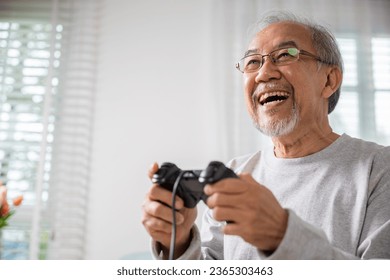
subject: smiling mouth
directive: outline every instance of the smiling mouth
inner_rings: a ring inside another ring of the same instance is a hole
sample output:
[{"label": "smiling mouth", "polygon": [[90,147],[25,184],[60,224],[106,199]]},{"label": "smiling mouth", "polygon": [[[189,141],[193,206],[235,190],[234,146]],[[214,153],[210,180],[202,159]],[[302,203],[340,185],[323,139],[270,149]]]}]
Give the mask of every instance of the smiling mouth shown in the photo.
[{"label": "smiling mouth", "polygon": [[286,92],[282,91],[276,91],[274,92],[268,92],[266,93],[261,95],[259,99],[259,102],[261,106],[267,105],[279,103],[289,98],[290,94]]}]

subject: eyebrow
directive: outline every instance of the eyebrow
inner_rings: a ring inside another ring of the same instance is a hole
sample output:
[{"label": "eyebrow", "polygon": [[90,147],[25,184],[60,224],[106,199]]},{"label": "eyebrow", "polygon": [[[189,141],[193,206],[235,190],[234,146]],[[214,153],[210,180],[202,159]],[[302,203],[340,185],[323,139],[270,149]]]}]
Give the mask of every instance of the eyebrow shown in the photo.
[{"label": "eyebrow", "polygon": [[246,51],[244,55],[244,57],[248,56],[252,54],[259,54],[258,49],[250,49]]},{"label": "eyebrow", "polygon": [[295,41],[290,40],[290,41],[281,42],[278,46],[278,48],[289,47],[293,47],[298,48],[297,43],[296,45]]},{"label": "eyebrow", "polygon": [[[276,48],[277,49],[285,47],[293,47],[298,48],[297,43],[296,45],[295,41],[289,40],[291,41],[285,41],[278,44]],[[259,54],[259,50],[257,49],[250,49],[245,52],[244,57],[245,57],[252,54]]]}]

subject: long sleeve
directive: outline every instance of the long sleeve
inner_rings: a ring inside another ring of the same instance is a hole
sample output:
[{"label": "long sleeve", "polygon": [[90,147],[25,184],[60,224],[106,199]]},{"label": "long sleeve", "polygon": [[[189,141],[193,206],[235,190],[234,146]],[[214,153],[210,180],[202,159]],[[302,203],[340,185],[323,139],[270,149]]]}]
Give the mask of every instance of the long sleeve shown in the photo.
[{"label": "long sleeve", "polygon": [[[197,260],[202,259],[201,250],[201,239],[199,231],[197,226],[195,224],[191,230],[191,233],[192,239],[189,246],[185,252],[184,253],[184,254],[179,257],[178,260]],[[162,258],[162,254],[161,250],[160,243],[157,242],[152,240],[151,243],[151,247],[152,257],[155,259],[161,260]]]},{"label": "long sleeve", "polygon": [[275,252],[271,255],[267,256],[259,252],[262,259],[276,260],[280,259],[284,260],[293,259],[297,260],[299,259],[303,260],[316,259],[359,259],[354,254],[345,253],[339,249],[331,245],[323,231],[309,224],[301,219],[291,210],[289,210],[289,217],[287,231],[281,243]]}]

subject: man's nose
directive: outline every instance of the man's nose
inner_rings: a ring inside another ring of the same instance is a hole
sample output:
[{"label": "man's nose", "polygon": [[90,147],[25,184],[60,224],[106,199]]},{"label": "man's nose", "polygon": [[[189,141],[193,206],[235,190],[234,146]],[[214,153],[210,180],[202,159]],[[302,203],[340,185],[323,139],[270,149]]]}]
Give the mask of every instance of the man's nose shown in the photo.
[{"label": "man's nose", "polygon": [[259,69],[255,78],[256,83],[264,82],[268,82],[269,80],[276,79],[280,79],[281,77],[281,73],[279,70],[278,66],[277,66],[272,62],[270,57],[264,57],[262,67]]}]

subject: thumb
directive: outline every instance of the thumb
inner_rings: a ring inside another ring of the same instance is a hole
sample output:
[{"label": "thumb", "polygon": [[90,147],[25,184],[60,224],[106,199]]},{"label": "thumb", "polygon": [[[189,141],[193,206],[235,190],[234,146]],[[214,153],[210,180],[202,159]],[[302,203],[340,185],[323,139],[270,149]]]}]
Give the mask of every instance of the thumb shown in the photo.
[{"label": "thumb", "polygon": [[254,179],[250,173],[242,173],[238,175],[240,179],[249,183],[257,183],[258,185],[258,182]]},{"label": "thumb", "polygon": [[157,163],[155,161],[150,167],[148,171],[148,176],[151,180],[153,176],[157,171],[158,171],[159,167]]}]

